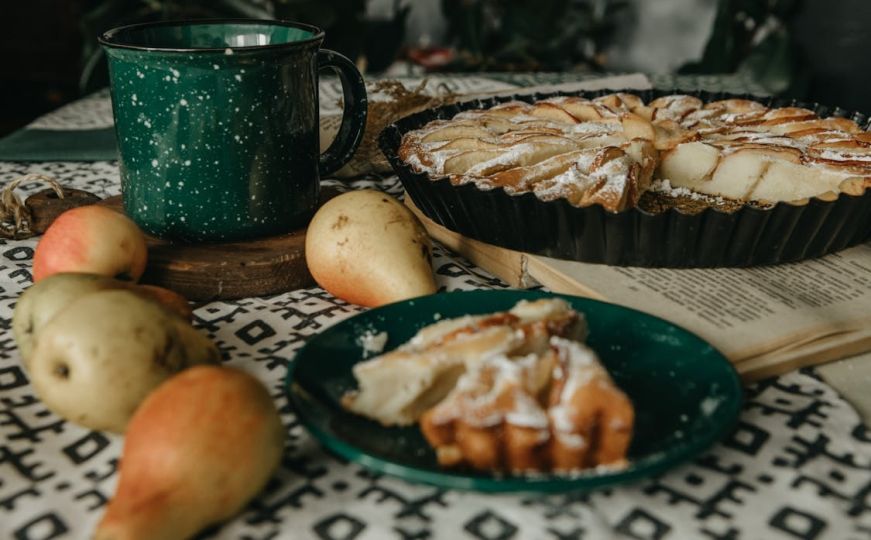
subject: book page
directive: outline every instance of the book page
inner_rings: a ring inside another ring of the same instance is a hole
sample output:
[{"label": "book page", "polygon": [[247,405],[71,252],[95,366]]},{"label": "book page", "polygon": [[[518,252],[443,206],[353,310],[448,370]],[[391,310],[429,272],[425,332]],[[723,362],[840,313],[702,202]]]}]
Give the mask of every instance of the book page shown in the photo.
[{"label": "book page", "polygon": [[581,286],[577,294],[592,292],[606,300],[661,317],[692,331],[716,347],[733,361],[738,362],[781,348],[793,347],[839,333],[871,329],[871,244],[865,244],[818,259],[774,266],[744,268],[683,269],[616,267],[530,256],[530,273],[544,285],[552,288],[548,281],[563,283],[554,289],[567,292],[565,283],[575,282]]}]

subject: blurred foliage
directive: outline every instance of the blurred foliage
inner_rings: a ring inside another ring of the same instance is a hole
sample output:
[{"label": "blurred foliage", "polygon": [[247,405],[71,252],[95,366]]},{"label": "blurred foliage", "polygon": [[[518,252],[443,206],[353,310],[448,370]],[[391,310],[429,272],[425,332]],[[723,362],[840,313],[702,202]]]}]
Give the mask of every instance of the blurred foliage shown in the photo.
[{"label": "blurred foliage", "polygon": [[82,63],[83,67],[79,83],[80,91],[85,92],[107,84],[107,75],[102,52],[96,40],[97,36],[114,27],[136,23],[169,20],[216,18],[243,18],[292,20],[315,25],[326,31],[325,46],[343,53],[350,58],[356,59],[363,49],[365,36],[364,27],[366,0],[86,0],[80,27],[83,38]]},{"label": "blurred foliage", "polygon": [[801,8],[802,0],[720,0],[712,30],[701,59],[683,66],[679,72],[698,74],[736,73],[748,76],[772,93],[796,95],[803,95],[808,75],[802,68],[800,55],[792,37],[789,24]]},{"label": "blurred foliage", "polygon": [[[450,44],[457,50],[456,60],[446,68],[452,70],[510,71],[559,71],[582,70],[605,71],[605,52],[618,32],[632,22],[633,11],[640,2],[653,0],[469,0],[441,0],[448,25]],[[735,73],[747,76],[772,93],[802,94],[808,77],[802,66],[798,48],[794,43],[789,24],[801,7],[803,0],[719,0],[715,20],[701,59],[681,67],[680,73],[707,74]]]},{"label": "blurred foliage", "polygon": [[454,70],[510,71],[532,71],[603,70],[603,52],[613,38],[621,15],[633,5],[627,0],[480,0],[442,0],[442,10],[447,20],[450,44],[456,48],[457,58],[448,68]]},{"label": "blurred foliage", "polygon": [[[440,0],[448,31],[448,45],[455,50],[454,60],[444,68],[453,71],[605,71],[605,52],[619,31],[632,21],[638,2],[650,0]],[[87,8],[81,23],[83,38],[81,90],[86,91],[107,84],[106,71],[96,36],[113,26],[161,20],[234,17],[287,19],[314,24],[326,30],[326,47],[339,51],[355,61],[366,56],[370,73],[386,69],[393,61],[402,44],[410,2],[393,0],[393,19],[366,20],[366,0],[82,0]],[[807,80],[788,24],[801,7],[802,0],[719,0],[715,20],[702,57],[682,67],[681,73],[706,74],[738,73],[745,74],[773,93],[800,94]]]}]

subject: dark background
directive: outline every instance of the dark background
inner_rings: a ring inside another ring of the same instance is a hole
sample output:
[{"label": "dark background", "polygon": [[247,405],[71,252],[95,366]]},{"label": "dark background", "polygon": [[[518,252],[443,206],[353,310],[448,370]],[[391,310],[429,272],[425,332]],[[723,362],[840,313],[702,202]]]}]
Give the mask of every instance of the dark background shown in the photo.
[{"label": "dark background", "polygon": [[81,42],[78,25],[81,9],[80,3],[75,1],[39,0],[29,0],[25,2],[15,2],[4,0],[0,10],[0,86],[0,135],[22,126],[41,114],[49,111],[78,96],[77,82],[80,71]]},{"label": "dark background", "polygon": [[[38,116],[105,85],[104,67],[97,62],[89,73],[85,67],[94,51],[97,28],[131,21],[170,18],[245,14],[302,20],[327,28],[328,45],[352,57],[371,74],[381,73],[395,59],[411,59],[430,70],[469,71],[678,71],[690,73],[727,73],[746,71],[770,91],[871,112],[871,0],[536,0],[419,0],[414,3],[390,0],[220,0],[210,2],[141,0],[3,0],[0,15],[0,136],[21,127]],[[435,50],[448,50],[450,61],[444,65],[430,65],[426,56]],[[167,4],[163,12],[151,12],[141,6]]]}]

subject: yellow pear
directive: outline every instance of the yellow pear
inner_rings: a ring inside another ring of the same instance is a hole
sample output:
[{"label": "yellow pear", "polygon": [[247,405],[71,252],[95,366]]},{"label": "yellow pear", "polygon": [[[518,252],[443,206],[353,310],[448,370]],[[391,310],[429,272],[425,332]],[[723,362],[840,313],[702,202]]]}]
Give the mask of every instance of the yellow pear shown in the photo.
[{"label": "yellow pear", "polygon": [[431,242],[423,226],[410,210],[391,196],[375,190],[359,190],[342,194],[325,203],[314,216],[308,228],[306,238],[306,261],[310,272],[320,286],[335,296],[351,303],[370,307],[434,293],[437,289],[431,268]]}]

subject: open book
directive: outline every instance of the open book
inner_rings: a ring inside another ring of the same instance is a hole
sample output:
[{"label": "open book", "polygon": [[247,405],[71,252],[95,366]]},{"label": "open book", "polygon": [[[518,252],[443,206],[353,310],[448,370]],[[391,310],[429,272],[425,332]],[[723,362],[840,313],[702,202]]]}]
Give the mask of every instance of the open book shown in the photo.
[{"label": "open book", "polygon": [[517,252],[466,238],[429,220],[406,197],[406,202],[422,220],[433,238],[514,286],[523,288],[540,284],[555,292],[590,297],[629,307],[666,319],[700,336],[727,356],[745,379],[756,379],[785,372],[802,366],[823,363],[871,350],[871,244],[864,244],[818,259],[783,265],[747,268],[681,269],[620,267],[561,260]]}]

